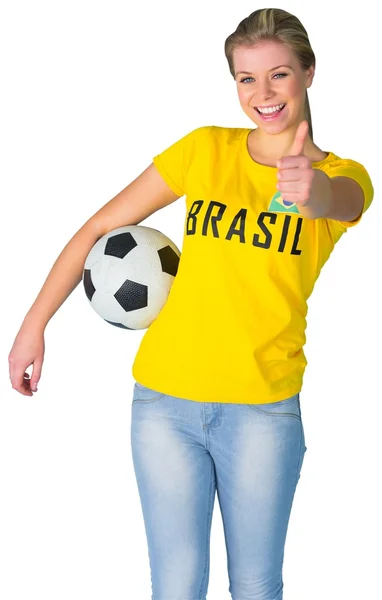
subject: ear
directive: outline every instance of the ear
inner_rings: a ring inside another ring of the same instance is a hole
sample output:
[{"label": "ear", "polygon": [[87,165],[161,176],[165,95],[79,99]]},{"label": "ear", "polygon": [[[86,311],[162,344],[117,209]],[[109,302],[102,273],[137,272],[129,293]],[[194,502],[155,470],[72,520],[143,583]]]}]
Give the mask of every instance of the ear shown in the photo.
[{"label": "ear", "polygon": [[306,82],[306,86],[307,88],[311,87],[314,77],[315,72],[315,68],[312,64],[312,66],[308,68],[305,72]]}]

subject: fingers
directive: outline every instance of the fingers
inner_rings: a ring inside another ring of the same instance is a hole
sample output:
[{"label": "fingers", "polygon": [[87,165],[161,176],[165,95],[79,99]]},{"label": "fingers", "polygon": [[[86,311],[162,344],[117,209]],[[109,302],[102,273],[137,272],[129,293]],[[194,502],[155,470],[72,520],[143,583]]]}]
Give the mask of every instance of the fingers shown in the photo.
[{"label": "fingers", "polygon": [[23,381],[22,388],[28,392],[28,395],[33,395],[31,390],[30,387],[30,377],[28,373],[25,373],[23,379]]},{"label": "fingers", "polygon": [[28,381],[29,375],[24,370],[23,366],[19,364],[10,363],[10,377],[12,388],[22,394],[31,396],[33,395],[30,389],[29,384],[29,379]]},{"label": "fingers", "polygon": [[282,196],[284,203],[285,204],[289,206],[293,204],[298,204],[299,206],[304,205],[301,201],[301,193],[287,192],[284,194],[282,194]]},{"label": "fingers", "polygon": [[296,132],[295,139],[289,155],[294,156],[302,155],[306,139],[308,135],[309,129],[309,124],[307,120],[303,120],[299,125]]},{"label": "fingers", "polygon": [[[276,185],[277,189],[283,194],[283,193],[294,192],[296,191],[296,182],[294,181],[282,181]],[[310,187],[309,185],[309,181],[307,181],[305,185],[305,186],[303,184],[299,185],[299,189],[303,189],[305,187],[308,189]]]},{"label": "fingers", "polygon": [[[11,350],[8,356],[9,368],[9,372],[12,388],[24,395],[33,396],[33,391],[37,391],[37,384],[41,376],[42,365],[44,358],[44,338],[41,331],[37,336],[35,330],[22,327],[18,332]],[[31,365],[33,368],[31,377],[26,371]]]},{"label": "fingers", "polygon": [[33,371],[31,377],[25,370],[25,363],[17,363],[10,359],[9,362],[9,379],[11,380],[12,388],[24,396],[33,396],[33,392],[37,392],[37,385],[40,379],[43,360],[37,358],[33,364]]},{"label": "fingers", "polygon": [[304,147],[309,131],[309,124],[307,120],[303,120],[298,126],[292,148],[288,155],[280,158],[277,162],[277,181],[276,186],[280,193],[286,206],[291,206],[292,204],[303,205],[309,194],[308,183],[312,174],[311,162],[304,154]]},{"label": "fingers", "polygon": [[283,175],[284,170],[293,170],[292,176],[299,177],[298,170],[311,168],[311,160],[307,157],[303,155],[293,156],[291,155],[280,158],[277,162],[278,173],[276,174],[279,176],[281,170]]},{"label": "fingers", "polygon": [[301,174],[295,168],[291,168],[289,169],[283,169],[279,170],[277,174],[277,178],[278,182],[292,182],[299,181],[301,177]]},{"label": "fingers", "polygon": [[43,361],[42,359],[36,358],[33,364],[33,368],[32,375],[30,382],[31,389],[34,391],[37,391],[37,386],[41,376],[41,373]]}]

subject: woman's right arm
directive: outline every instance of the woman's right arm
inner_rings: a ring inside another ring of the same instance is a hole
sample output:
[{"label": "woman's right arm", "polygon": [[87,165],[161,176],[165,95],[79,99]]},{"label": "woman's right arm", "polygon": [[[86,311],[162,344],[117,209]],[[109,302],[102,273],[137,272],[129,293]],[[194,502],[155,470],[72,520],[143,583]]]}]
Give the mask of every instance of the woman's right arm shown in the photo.
[{"label": "woman's right arm", "polygon": [[[16,337],[8,358],[11,383],[13,388],[24,395],[32,395],[31,387],[39,381],[44,357],[44,331],[49,320],[81,281],[86,257],[97,240],[110,231],[122,226],[136,225],[158,210],[180,198],[169,187],[152,163],[152,164],[125,188],[99,210],[81,227],[64,248],[53,265],[36,299],[26,315]],[[33,363],[33,370],[31,379],[25,370]]]}]

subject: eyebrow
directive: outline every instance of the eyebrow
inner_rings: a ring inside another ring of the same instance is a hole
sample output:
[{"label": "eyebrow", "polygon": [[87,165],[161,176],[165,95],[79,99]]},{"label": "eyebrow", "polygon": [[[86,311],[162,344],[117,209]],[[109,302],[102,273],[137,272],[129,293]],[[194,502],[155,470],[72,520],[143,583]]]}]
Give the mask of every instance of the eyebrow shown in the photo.
[{"label": "eyebrow", "polygon": [[[279,65],[275,67],[269,70],[269,71],[273,71],[282,67],[285,67],[290,69],[293,70],[293,68],[291,66],[287,65]],[[253,73],[246,71],[240,71],[236,73],[236,76],[240,74],[245,74],[250,75]]]}]

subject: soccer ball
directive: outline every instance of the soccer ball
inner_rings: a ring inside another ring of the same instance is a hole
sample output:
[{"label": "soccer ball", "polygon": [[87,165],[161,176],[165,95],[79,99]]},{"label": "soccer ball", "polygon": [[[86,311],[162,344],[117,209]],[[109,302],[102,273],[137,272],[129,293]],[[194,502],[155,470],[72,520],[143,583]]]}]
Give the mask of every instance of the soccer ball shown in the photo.
[{"label": "soccer ball", "polygon": [[86,295],[92,307],[105,321],[117,327],[132,330],[145,329],[155,320],[166,302],[177,271],[180,258],[180,251],[173,242],[162,233],[149,227],[132,225],[118,228],[109,232],[97,241],[89,253],[85,261],[82,279]]}]

